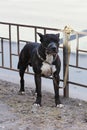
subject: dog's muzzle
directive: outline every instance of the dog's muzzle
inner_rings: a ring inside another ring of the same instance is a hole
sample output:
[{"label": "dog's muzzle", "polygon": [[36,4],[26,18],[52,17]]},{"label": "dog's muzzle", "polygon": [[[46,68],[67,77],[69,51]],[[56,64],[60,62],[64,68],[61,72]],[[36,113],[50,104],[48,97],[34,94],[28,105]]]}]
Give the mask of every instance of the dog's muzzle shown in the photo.
[{"label": "dog's muzzle", "polygon": [[58,52],[58,48],[56,44],[56,43],[53,42],[49,44],[46,49],[46,53],[49,54],[56,55]]}]

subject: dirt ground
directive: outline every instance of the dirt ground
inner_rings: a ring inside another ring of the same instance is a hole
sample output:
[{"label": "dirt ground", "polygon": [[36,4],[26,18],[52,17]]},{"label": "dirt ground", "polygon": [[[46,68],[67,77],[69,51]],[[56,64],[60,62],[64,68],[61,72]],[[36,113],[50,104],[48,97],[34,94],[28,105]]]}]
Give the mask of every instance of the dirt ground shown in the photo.
[{"label": "dirt ground", "polygon": [[65,98],[61,97],[61,101],[64,105],[64,107],[62,108],[56,108],[55,106],[54,99],[54,95],[45,91],[42,92],[43,95],[42,100],[42,107],[36,107],[32,104],[35,100],[34,90],[33,89],[26,86],[26,90],[25,95],[20,95],[18,94],[19,86],[20,85],[0,80],[0,130],[87,130],[87,102],[82,101],[77,99]]}]

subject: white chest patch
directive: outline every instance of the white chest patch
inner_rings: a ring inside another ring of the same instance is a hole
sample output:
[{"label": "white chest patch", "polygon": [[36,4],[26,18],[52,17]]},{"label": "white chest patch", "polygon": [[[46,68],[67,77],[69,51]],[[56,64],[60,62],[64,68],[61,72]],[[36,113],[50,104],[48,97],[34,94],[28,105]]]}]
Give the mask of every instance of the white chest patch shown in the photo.
[{"label": "white chest patch", "polygon": [[49,55],[46,56],[46,62],[49,62],[47,63],[52,64],[53,60],[53,56],[49,54]]},{"label": "white chest patch", "polygon": [[46,60],[47,61],[43,62],[43,64],[41,68],[42,73],[40,74],[43,74],[44,76],[48,76],[47,77],[52,75],[52,73],[56,71],[55,65],[52,65],[53,60],[53,56],[52,55],[48,55],[46,56]]}]

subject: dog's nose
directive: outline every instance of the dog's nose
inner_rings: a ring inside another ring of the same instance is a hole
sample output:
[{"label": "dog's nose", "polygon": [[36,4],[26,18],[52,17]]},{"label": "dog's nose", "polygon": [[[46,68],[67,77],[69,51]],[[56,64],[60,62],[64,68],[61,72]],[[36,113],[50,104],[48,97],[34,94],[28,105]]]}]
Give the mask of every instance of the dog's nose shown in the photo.
[{"label": "dog's nose", "polygon": [[53,49],[52,50],[55,52],[57,49],[55,46],[51,48]]}]

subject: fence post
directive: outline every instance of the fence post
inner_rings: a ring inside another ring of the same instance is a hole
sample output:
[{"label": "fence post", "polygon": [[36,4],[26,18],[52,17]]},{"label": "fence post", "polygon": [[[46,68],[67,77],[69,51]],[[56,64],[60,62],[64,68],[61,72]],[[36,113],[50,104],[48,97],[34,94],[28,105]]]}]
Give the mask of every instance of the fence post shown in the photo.
[{"label": "fence post", "polygon": [[70,33],[73,31],[70,27],[66,26],[65,27],[63,31],[64,36],[63,41],[63,73],[64,85],[63,83],[64,89],[64,93],[63,91],[64,95],[63,93],[64,97],[69,97],[69,86],[68,82],[69,76],[69,65],[70,51],[70,47],[68,43],[70,37]]}]

